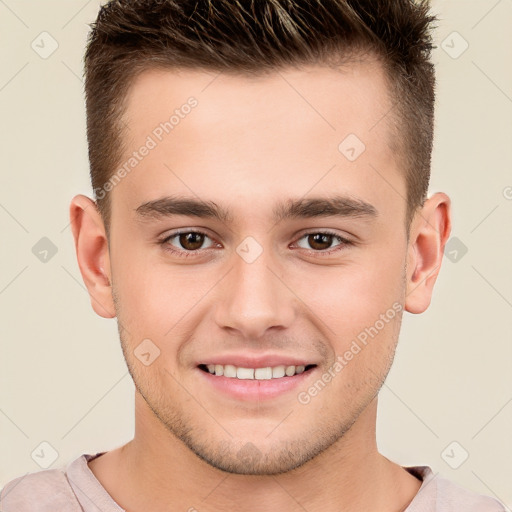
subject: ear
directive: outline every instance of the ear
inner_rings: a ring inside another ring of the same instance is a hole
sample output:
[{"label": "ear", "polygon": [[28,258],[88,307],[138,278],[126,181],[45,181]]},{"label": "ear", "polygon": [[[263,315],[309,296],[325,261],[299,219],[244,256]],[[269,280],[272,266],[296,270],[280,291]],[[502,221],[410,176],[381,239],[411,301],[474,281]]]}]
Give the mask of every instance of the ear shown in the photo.
[{"label": "ear", "polygon": [[407,262],[407,293],[405,303],[405,310],[411,313],[422,313],[427,309],[430,303],[434,285],[441,267],[445,246],[451,231],[451,203],[449,197],[443,193],[437,193],[425,201],[422,208],[417,211],[411,223]]},{"label": "ear", "polygon": [[70,218],[79,268],[88,291],[94,311],[100,316],[107,318],[112,318],[116,316],[111,287],[111,275],[108,242],[103,221],[94,201],[83,195],[77,195],[72,200],[70,207]]}]

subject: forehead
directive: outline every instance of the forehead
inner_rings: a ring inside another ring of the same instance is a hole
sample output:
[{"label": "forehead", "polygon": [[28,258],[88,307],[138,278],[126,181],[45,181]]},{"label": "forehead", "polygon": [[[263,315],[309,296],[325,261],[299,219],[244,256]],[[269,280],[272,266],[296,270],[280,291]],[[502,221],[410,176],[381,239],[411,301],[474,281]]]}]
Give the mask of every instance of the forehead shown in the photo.
[{"label": "forehead", "polygon": [[[132,83],[127,96],[125,121],[130,121],[130,129],[147,133],[154,125],[168,119],[173,112],[179,109],[193,96],[201,107],[195,110],[193,118],[179,131],[183,132],[188,128],[197,132],[202,127],[209,128],[214,126],[221,135],[240,126],[257,127],[259,123],[269,128],[293,128],[290,133],[298,131],[301,127],[322,133],[327,127],[341,135],[347,130],[352,130],[367,140],[371,137],[367,133],[391,107],[384,71],[378,60],[367,59],[336,67],[307,66],[277,70],[257,76],[200,70],[174,69],[170,70],[148,69],[137,76]],[[302,123],[288,127],[289,121],[302,119]]]},{"label": "forehead", "polygon": [[[258,195],[282,197],[284,193],[298,198],[314,188],[316,193],[344,187],[353,195],[363,197],[365,193],[376,194],[382,190],[383,182],[378,173],[395,173],[387,179],[396,180],[397,168],[387,116],[392,106],[383,69],[378,62],[365,60],[335,68],[316,66],[282,70],[255,77],[199,70],[146,70],[135,79],[129,91],[123,120],[127,128],[124,141],[127,149],[123,163],[127,163],[132,153],[145,145],[152,149],[136,162],[126,179],[112,191],[113,196],[122,193],[132,202],[156,199],[169,191],[226,201],[230,197],[238,197],[241,201]],[[405,193],[402,182],[398,186]]]}]

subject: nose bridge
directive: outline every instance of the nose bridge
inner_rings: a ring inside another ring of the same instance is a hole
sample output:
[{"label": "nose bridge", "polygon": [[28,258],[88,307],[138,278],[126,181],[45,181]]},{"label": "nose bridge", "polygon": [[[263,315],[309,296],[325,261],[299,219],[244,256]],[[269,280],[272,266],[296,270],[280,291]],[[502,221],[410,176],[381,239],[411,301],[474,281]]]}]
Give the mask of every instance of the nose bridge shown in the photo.
[{"label": "nose bridge", "polygon": [[247,237],[237,248],[233,256],[233,266],[223,283],[217,307],[216,320],[219,327],[235,329],[245,337],[255,339],[261,337],[269,327],[288,327],[292,322],[294,313],[292,295],[276,274],[278,266],[275,261],[270,248],[265,248],[252,237]]}]

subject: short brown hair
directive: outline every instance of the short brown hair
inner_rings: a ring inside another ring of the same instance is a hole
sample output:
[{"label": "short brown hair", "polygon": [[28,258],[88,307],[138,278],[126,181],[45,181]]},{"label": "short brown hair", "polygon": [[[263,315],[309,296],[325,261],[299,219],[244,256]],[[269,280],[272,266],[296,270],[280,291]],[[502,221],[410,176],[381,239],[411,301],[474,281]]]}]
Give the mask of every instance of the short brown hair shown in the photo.
[{"label": "short brown hair", "polygon": [[407,184],[407,226],[413,213],[425,200],[429,183],[433,134],[435,74],[430,58],[432,47],[431,24],[436,18],[429,13],[429,0],[110,0],[100,10],[96,22],[91,24],[85,57],[85,82],[87,129],[91,180],[97,203],[108,232],[110,219],[109,195],[104,193],[99,198],[97,193],[111,177],[120,163],[124,152],[122,118],[129,87],[138,73],[153,68],[189,68],[248,74],[266,73],[291,66],[345,62],[352,56],[368,53],[377,56],[384,65],[393,106],[387,120],[393,128],[393,145],[402,162]]}]

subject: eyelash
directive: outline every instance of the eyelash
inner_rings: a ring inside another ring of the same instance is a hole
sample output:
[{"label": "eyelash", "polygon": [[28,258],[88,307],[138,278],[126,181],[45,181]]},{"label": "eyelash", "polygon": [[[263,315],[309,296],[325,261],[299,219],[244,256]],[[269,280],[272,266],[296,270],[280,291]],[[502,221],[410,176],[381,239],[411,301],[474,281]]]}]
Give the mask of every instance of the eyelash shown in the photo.
[{"label": "eyelash", "polygon": [[[183,258],[195,257],[201,250],[201,249],[193,251],[179,250],[172,248],[168,242],[172,239],[182,234],[196,233],[204,235],[211,239],[206,233],[200,231],[190,230],[183,230],[172,233],[158,242],[162,245],[163,249],[171,253],[176,256]],[[354,243],[329,230],[324,230],[320,231],[311,231],[303,234],[298,240],[301,240],[310,235],[319,234],[332,236],[341,243],[333,249],[318,251],[312,249],[309,251],[316,255],[327,256],[344,249],[342,248],[353,245]]]}]

